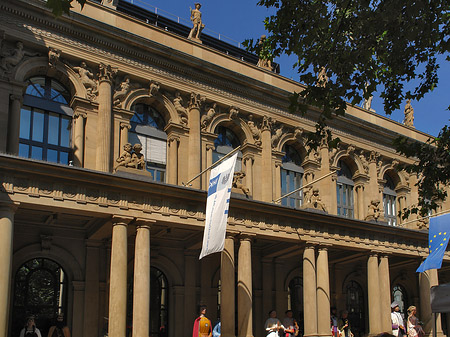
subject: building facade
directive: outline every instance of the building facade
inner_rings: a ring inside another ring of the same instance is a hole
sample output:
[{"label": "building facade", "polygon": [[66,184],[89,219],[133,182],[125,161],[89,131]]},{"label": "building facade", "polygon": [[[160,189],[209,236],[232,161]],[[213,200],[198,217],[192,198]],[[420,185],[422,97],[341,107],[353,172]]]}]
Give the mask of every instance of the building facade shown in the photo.
[{"label": "building facade", "polygon": [[[342,144],[332,149],[323,144],[311,152],[305,145],[305,132],[314,130],[316,110],[302,116],[288,113],[288,96],[303,89],[299,83],[282,77],[259,63],[255,56],[205,35],[197,41],[187,39],[189,28],[155,16],[127,2],[87,2],[83,9],[74,8],[70,15],[55,19],[42,0],[0,2],[0,153],[0,241],[0,335],[17,337],[27,316],[34,313],[38,328],[46,334],[56,313],[63,312],[73,337],[110,336],[190,336],[199,305],[206,304],[212,322],[221,316],[223,336],[263,336],[268,310],[276,309],[281,319],[286,309],[292,309],[304,336],[330,336],[330,307],[348,311],[355,336],[375,335],[391,330],[390,303],[396,299],[404,313],[409,305],[416,305],[427,334],[431,334],[433,324],[429,295],[431,286],[450,281],[450,255],[446,253],[442,269],[416,275],[415,270],[427,254],[427,221],[401,220],[396,213],[417,203],[417,177],[396,169],[396,164],[412,162],[396,153],[391,141],[400,134],[425,143],[428,135],[367,110],[349,105],[345,117],[336,117],[329,125]],[[188,181],[239,145],[239,154],[224,252],[198,260],[203,234],[208,172],[186,185]],[[437,318],[437,334],[448,336],[449,316]],[[300,186],[306,186],[301,192],[279,199]],[[448,201],[440,209],[449,209]]]}]

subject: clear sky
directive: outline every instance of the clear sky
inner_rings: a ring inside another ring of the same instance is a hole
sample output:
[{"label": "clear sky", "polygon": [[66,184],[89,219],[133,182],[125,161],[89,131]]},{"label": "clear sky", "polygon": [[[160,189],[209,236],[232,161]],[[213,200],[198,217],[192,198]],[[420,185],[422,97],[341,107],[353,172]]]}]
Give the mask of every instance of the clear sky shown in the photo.
[{"label": "clear sky", "polygon": [[[265,34],[263,19],[276,12],[272,9],[268,9],[256,5],[257,0],[231,0],[225,1],[213,0],[205,1],[200,1],[203,22],[205,26],[204,33],[215,36],[221,35],[221,39],[237,44],[249,38],[257,39],[260,35]],[[438,86],[433,92],[428,94],[419,102],[411,102],[415,112],[414,126],[419,130],[436,136],[444,124],[449,125],[450,111],[446,110],[450,103],[450,62],[446,62],[443,57],[439,74],[440,81]],[[159,14],[173,19],[180,18],[180,22],[190,26],[190,12],[189,7],[194,7],[195,1],[181,0],[125,0],[152,10],[156,7]],[[299,75],[292,68],[295,59],[286,56],[274,60],[281,65],[281,75],[298,81]],[[385,115],[381,99],[375,95],[371,106],[377,113]],[[399,122],[403,122],[403,108],[406,102],[404,102],[402,108],[392,114],[390,118]]]}]

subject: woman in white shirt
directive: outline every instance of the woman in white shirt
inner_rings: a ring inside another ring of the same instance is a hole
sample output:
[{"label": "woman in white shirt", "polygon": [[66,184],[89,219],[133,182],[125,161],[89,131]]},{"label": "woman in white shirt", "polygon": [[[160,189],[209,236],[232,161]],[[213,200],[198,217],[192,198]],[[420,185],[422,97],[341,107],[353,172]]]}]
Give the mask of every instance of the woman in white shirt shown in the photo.
[{"label": "woman in white shirt", "polygon": [[284,330],[284,328],[280,321],[277,317],[277,314],[275,310],[271,310],[269,313],[269,317],[266,321],[265,323],[266,337],[278,337],[278,333],[280,330]]}]

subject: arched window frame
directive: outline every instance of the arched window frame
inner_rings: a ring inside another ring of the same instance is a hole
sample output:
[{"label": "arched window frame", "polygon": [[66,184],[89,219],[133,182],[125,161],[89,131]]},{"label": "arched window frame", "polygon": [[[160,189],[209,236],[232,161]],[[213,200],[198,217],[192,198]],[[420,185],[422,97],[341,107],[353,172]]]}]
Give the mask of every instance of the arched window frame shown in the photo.
[{"label": "arched window frame", "polygon": [[[303,185],[303,177],[304,171],[301,165],[302,161],[300,155],[294,147],[286,143],[283,147],[283,151],[285,154],[282,159],[282,166],[280,171],[281,181],[281,195],[284,195],[295,190],[299,188]],[[303,192],[301,190],[281,200],[282,205],[296,208],[300,208],[303,203]]]},{"label": "arched window frame", "polygon": [[160,112],[150,105],[138,101],[131,106],[131,110],[135,112],[130,121],[131,127],[128,133],[128,139],[130,144],[140,143],[142,146],[142,150],[146,163],[146,170],[152,173],[152,178],[154,181],[165,182],[166,176],[167,152],[167,134],[163,131],[165,126],[165,121]]},{"label": "arched window frame", "polygon": [[356,337],[360,337],[364,335],[365,331],[365,306],[364,302],[365,298],[363,289],[359,283],[353,280],[352,280],[347,283],[345,289],[346,295],[346,309],[348,312],[348,316],[353,333]]},{"label": "arched window frame", "polygon": [[385,173],[384,176],[385,184],[384,182],[383,197],[384,215],[388,225],[397,226],[397,194],[395,190],[395,184],[393,180],[389,175],[390,174]]},{"label": "arched window frame", "polygon": [[339,169],[336,184],[337,208],[337,214],[349,218],[354,218],[354,183],[352,179],[352,175],[351,171],[349,167],[343,160],[338,160],[338,165]]},{"label": "arched window frame", "polygon": [[27,79],[28,85],[24,97],[23,105],[21,109],[20,116],[19,149],[19,156],[33,159],[42,160],[64,164],[69,164],[72,156],[71,141],[71,131],[73,111],[69,106],[70,98],[70,93],[59,81],[47,76],[35,76]]},{"label": "arched window frame", "polygon": [[[217,137],[214,142],[214,149],[212,153],[212,162],[214,163],[237,147],[241,144],[239,139],[235,133],[230,129],[222,125],[218,125],[215,130],[215,134],[217,134]],[[241,151],[238,151],[238,155],[235,168],[235,172],[242,171],[242,158],[243,156]]]}]

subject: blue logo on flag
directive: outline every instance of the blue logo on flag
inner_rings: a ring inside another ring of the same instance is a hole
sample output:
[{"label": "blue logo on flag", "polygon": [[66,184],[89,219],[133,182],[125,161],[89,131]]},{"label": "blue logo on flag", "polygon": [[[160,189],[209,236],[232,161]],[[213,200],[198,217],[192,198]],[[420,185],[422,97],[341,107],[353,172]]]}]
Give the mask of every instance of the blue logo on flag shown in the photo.
[{"label": "blue logo on flag", "polygon": [[213,178],[210,178],[209,186],[208,191],[208,196],[209,196],[217,191],[218,181],[219,183],[220,174]]}]

